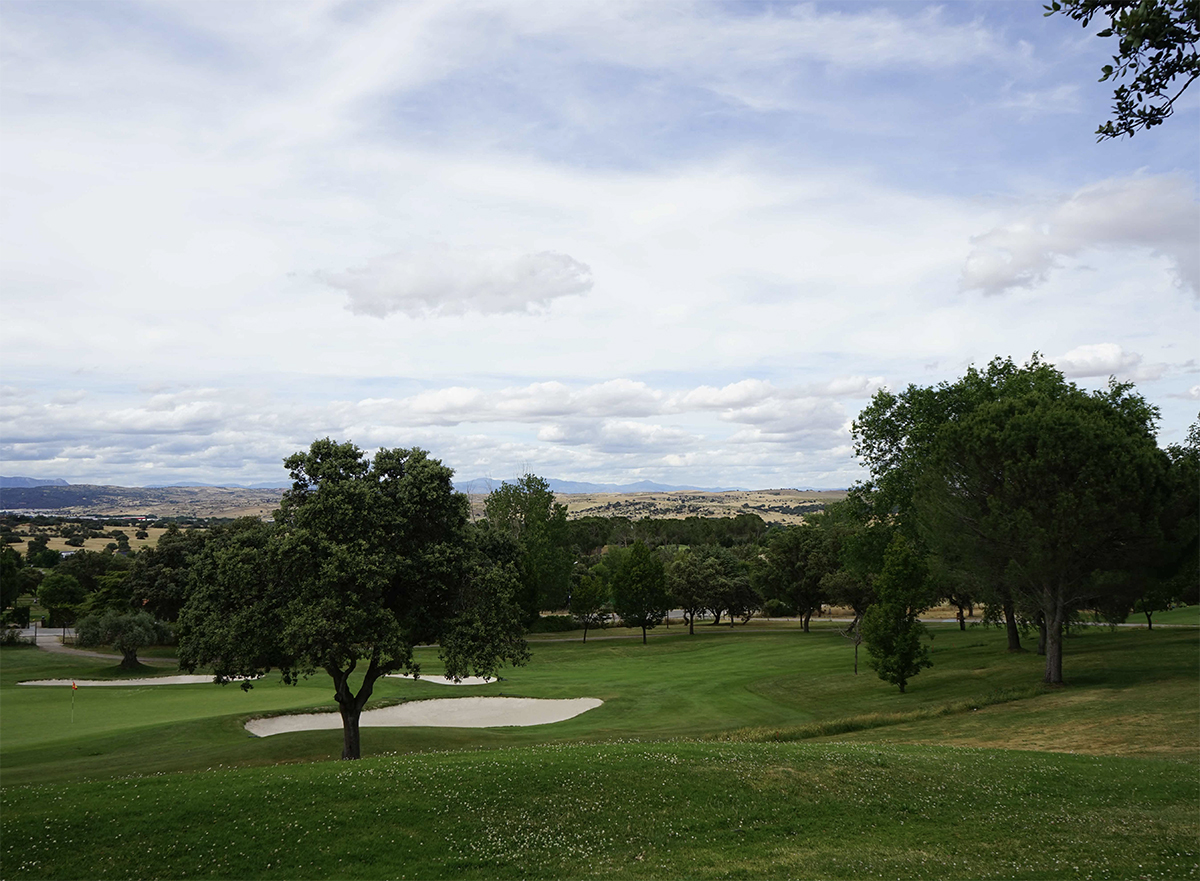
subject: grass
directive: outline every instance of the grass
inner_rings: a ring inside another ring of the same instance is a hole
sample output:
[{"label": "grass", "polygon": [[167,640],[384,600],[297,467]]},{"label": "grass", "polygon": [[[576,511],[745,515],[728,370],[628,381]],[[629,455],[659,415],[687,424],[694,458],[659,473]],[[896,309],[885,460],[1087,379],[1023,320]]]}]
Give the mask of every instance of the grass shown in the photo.
[{"label": "grass", "polygon": [[[375,693],[383,701],[471,694],[603,698],[605,705],[561,724],[513,729],[363,729],[364,761],[338,764],[340,733],[326,730],[252,739],[241,726],[253,715],[333,707],[329,679],[320,676],[292,688],[265,681],[246,694],[236,687],[182,686],[78,690],[75,723],[69,723],[70,690],[15,686],[20,679],[117,677],[115,664],[24,649],[0,650],[0,770],[4,877],[587,877],[1195,877],[1198,867],[1200,641],[1196,629],[1088,629],[1066,641],[1066,689],[1041,687],[1042,658],[1005,652],[1002,632],[935,626],[934,667],[919,674],[903,696],[866,670],[852,674],[852,648],[834,629],[702,628],[693,638],[675,627],[650,639],[536,640],[531,664],[488,686],[465,689],[387,679]],[[435,652],[421,652],[424,672],[440,672]]]},{"label": "grass", "polygon": [[754,877],[843,878],[1045,878],[1194,877],[1197,865],[1195,776],[1165,762],[986,750],[870,745],[684,743],[547,745],[499,751],[377,757],[352,764],[331,763],[197,773],[2,790],[5,877],[40,878],[233,877],[237,878]]}]

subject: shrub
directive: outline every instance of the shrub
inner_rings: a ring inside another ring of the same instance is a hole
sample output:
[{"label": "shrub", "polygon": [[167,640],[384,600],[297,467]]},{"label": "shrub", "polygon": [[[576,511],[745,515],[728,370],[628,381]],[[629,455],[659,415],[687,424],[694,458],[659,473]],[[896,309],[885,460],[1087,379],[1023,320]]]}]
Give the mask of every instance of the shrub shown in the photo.
[{"label": "shrub", "polygon": [[784,601],[779,599],[770,599],[765,602],[762,609],[762,616],[770,618],[789,617],[794,617],[796,613],[795,609]]},{"label": "shrub", "polygon": [[541,616],[534,621],[529,628],[530,633],[542,633],[563,632],[579,629],[579,625],[572,616],[562,615],[551,615],[547,616]]}]

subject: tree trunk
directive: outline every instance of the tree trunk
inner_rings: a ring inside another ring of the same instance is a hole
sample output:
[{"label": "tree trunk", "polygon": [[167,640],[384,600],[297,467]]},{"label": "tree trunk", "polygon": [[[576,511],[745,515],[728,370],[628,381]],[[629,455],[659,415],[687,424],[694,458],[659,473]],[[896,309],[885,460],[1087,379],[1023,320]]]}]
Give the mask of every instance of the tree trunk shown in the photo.
[{"label": "tree trunk", "polygon": [[339,709],[342,717],[343,727],[343,751],[341,756],[343,760],[358,760],[361,754],[360,725],[361,708],[357,707],[355,701],[351,701],[349,705],[339,703]]},{"label": "tree trunk", "polygon": [[587,632],[588,628],[586,624],[584,625],[583,642],[584,643],[586,643]]},{"label": "tree trunk", "polygon": [[1062,671],[1063,611],[1057,608],[1048,620],[1044,615],[1042,620],[1043,631],[1046,635],[1047,646],[1045,652],[1046,661],[1044,683],[1054,685],[1059,685],[1063,684]]},{"label": "tree trunk", "polygon": [[137,658],[137,648],[131,650],[123,651],[123,658],[120,667],[124,669],[137,669],[140,665]]},{"label": "tree trunk", "polygon": [[804,633],[810,633],[810,621],[812,614],[812,610],[810,609],[806,611],[806,612],[803,618],[803,622],[802,629]]},{"label": "tree trunk", "polygon": [[374,683],[384,671],[378,666],[376,657],[372,657],[362,685],[357,695],[350,690],[349,679],[358,662],[352,661],[346,670],[330,665],[326,666],[326,670],[334,680],[335,688],[335,699],[338,704],[343,724],[343,750],[341,758],[345,760],[357,760],[361,757],[360,723],[361,712],[371,695]]},{"label": "tree trunk", "polygon": [[643,642],[644,646],[647,643],[646,628],[643,624],[642,629],[643,638]]},{"label": "tree trunk", "polygon": [[1148,630],[1152,630],[1152,616],[1153,612],[1149,611],[1145,611],[1144,613],[1147,620]]},{"label": "tree trunk", "polygon": [[693,611],[688,617],[689,635],[694,635],[694,626],[695,614]]},{"label": "tree trunk", "polygon": [[1011,599],[1007,599],[1003,604],[1003,609],[1007,634],[1009,652],[1021,652],[1020,633],[1016,622],[1015,607],[1014,603]]},{"label": "tree trunk", "polygon": [[965,631],[966,627],[964,609],[962,606],[959,606],[957,616],[960,627],[960,631]]}]

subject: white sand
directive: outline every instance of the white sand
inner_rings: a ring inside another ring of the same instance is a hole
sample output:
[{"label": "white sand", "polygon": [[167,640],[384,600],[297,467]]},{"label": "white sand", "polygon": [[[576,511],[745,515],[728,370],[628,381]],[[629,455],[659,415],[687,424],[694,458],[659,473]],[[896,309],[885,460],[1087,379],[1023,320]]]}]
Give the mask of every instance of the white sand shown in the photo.
[{"label": "white sand", "polygon": [[61,679],[37,680],[20,682],[19,685],[40,686],[70,686],[74,683],[77,687],[103,687],[126,686],[169,685],[213,683],[213,675],[192,674],[156,677],[114,680],[79,680]]},{"label": "white sand", "polygon": [[[421,675],[417,681],[428,682],[443,685],[485,685],[496,680],[485,677],[464,677],[461,681],[456,682],[442,675]],[[395,678],[412,680],[417,678],[410,674],[387,674],[386,678]]]},{"label": "white sand", "polygon": [[[500,697],[472,697],[455,699],[436,699],[413,701],[395,706],[362,712],[359,727],[451,727],[472,728],[540,725],[564,721],[603,704],[600,699],[586,698],[560,700]],[[342,721],[339,712],[291,715],[252,720],[244,727],[254,735],[264,737],[281,733],[310,730],[342,729]]]}]

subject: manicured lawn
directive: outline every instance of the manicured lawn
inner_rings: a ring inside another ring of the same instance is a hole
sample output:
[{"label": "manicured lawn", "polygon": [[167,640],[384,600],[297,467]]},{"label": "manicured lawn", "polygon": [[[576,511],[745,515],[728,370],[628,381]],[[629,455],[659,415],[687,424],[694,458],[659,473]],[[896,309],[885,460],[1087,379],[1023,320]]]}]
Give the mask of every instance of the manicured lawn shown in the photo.
[{"label": "manicured lawn", "polygon": [[464,751],[257,769],[227,770],[2,790],[5,878],[34,878],[606,878],[790,877],[803,878],[1186,878],[1195,874],[1197,781],[1194,768],[1161,761],[915,746],[681,743],[548,745],[487,752]]},{"label": "manicured lawn", "polygon": [[[650,639],[571,639],[569,633],[532,641],[533,662],[482,688],[387,680],[375,690],[379,701],[470,695],[602,698],[605,705],[566,722],[525,729],[364,729],[362,763],[329,762],[340,753],[341,732],[321,730],[254,739],[241,726],[253,715],[333,706],[331,682],[321,675],[292,688],[269,679],[250,691],[209,685],[79,689],[70,723],[70,689],[16,686],[27,678],[115,678],[115,664],[24,649],[0,649],[0,769],[4,877],[674,877],[1187,877],[1199,874],[1200,630],[1087,628],[1066,642],[1064,689],[1041,687],[1042,659],[1033,653],[1009,655],[1000,631],[935,626],[932,667],[913,679],[906,695],[880,681],[864,663],[853,673],[853,647],[833,628],[701,628],[694,637],[675,627]],[[440,673],[435,650],[420,651],[424,673]]]}]

